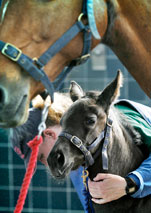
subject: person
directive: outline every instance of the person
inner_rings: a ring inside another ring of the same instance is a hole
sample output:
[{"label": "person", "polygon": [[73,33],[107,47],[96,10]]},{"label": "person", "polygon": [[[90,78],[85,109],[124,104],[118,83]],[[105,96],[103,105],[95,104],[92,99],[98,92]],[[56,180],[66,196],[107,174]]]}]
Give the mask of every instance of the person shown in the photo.
[{"label": "person", "polygon": [[[151,194],[151,154],[143,163],[142,163],[138,169],[134,171],[126,176],[132,181],[134,190],[131,192],[126,192],[127,184],[126,179],[117,175],[109,174],[99,174],[95,177],[93,181],[88,180],[88,186],[92,199],[95,203],[102,204],[118,199],[128,193],[131,197],[138,198],[144,197]],[[58,136],[61,131],[61,127],[59,123],[62,115],[72,103],[69,97],[65,96],[60,93],[55,93],[54,102],[49,109],[48,117],[46,121],[46,128],[43,132],[43,142],[40,146],[38,156],[38,160],[42,162],[46,166],[48,166],[47,161],[47,157],[53,146]],[[29,117],[27,122],[23,125],[15,128],[11,130],[10,140],[13,146],[14,151],[25,161],[25,166],[27,167],[31,151],[29,147],[27,146],[27,142],[34,138],[38,131],[37,129],[41,119],[41,114],[43,106],[43,99],[38,98],[33,101],[33,108],[29,112]],[[78,194],[84,209],[86,211],[87,208],[85,203],[85,199],[82,193],[82,191],[84,188],[81,177],[83,168],[81,166],[78,170],[70,172],[70,177],[76,190]],[[142,134],[146,135],[148,130],[148,135],[145,137],[151,137],[151,129],[150,132],[146,122],[144,120],[144,126],[147,126],[145,130]],[[127,115],[128,111],[135,113],[142,119],[141,115],[134,109],[127,105]],[[135,118],[137,128],[139,126]]]}]

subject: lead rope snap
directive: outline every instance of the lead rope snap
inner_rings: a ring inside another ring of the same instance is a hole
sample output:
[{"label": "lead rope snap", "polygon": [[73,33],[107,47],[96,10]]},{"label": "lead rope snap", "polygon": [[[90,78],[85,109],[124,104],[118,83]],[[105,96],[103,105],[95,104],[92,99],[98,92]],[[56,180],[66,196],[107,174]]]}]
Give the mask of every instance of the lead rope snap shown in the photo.
[{"label": "lead rope snap", "polygon": [[87,183],[87,178],[89,174],[90,173],[86,170],[83,170],[82,172],[82,176],[81,176],[83,179],[83,183],[86,189],[87,190],[88,190]]},{"label": "lead rope snap", "polygon": [[85,209],[84,207],[85,213],[94,213],[94,209],[93,208],[90,194],[88,188],[88,182],[87,184],[88,180],[89,173],[85,168],[82,172],[82,176],[81,176],[83,179],[84,189],[82,191],[84,198],[84,203]]}]

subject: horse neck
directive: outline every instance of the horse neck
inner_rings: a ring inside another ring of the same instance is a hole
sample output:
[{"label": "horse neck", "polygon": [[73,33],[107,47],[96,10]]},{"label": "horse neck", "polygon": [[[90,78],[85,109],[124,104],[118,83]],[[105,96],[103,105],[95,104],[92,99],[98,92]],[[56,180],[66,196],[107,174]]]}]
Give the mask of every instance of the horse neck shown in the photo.
[{"label": "horse neck", "polygon": [[100,153],[100,156],[95,161],[94,165],[90,167],[89,168],[90,178],[92,179],[99,173],[110,173],[119,175],[124,176],[139,166],[143,159],[142,153],[139,148],[135,145],[135,140],[140,143],[140,135],[134,130],[132,126],[129,125],[125,119],[124,115],[123,115],[117,110],[113,108],[110,112],[112,116],[113,123],[111,132],[109,141],[110,140],[107,153],[108,153],[108,170],[104,171],[102,167],[102,158]]},{"label": "horse neck", "polygon": [[[151,19],[151,14],[149,11],[148,6],[150,9],[151,4],[146,1],[136,0],[137,1],[125,0],[112,0],[107,2],[108,8],[108,14],[109,18],[108,29],[103,39],[103,43],[107,44],[115,53],[119,58],[124,65],[140,85],[149,97],[151,96],[151,83],[150,85],[151,78],[151,74],[150,70],[151,64],[151,48],[149,49],[151,46],[151,26],[149,22]],[[141,17],[145,17],[142,20]],[[137,5],[137,10],[136,8]]]}]

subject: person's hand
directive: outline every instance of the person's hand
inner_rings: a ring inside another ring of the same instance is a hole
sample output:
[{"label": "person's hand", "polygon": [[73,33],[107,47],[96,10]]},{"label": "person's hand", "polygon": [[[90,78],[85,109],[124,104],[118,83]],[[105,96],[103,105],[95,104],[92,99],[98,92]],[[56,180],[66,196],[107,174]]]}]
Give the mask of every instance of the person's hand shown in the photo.
[{"label": "person's hand", "polygon": [[120,198],[125,195],[126,195],[125,189],[126,185],[126,182],[124,178],[120,176],[116,175],[103,173],[99,173],[91,182],[90,178],[88,182],[88,187],[91,195],[92,197],[92,201],[98,204],[104,204],[111,201],[116,200]]}]

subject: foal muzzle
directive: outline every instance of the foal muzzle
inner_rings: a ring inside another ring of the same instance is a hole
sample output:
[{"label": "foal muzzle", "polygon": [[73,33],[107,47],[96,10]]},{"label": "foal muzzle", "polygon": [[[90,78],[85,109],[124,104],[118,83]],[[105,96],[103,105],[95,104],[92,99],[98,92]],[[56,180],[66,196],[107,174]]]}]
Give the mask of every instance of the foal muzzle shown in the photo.
[{"label": "foal muzzle", "polygon": [[76,136],[74,136],[66,132],[61,132],[59,136],[60,137],[64,137],[66,138],[80,150],[84,155],[86,163],[86,167],[88,167],[94,164],[94,160],[91,153],[84,145],[82,141],[83,140],[81,140]]}]

